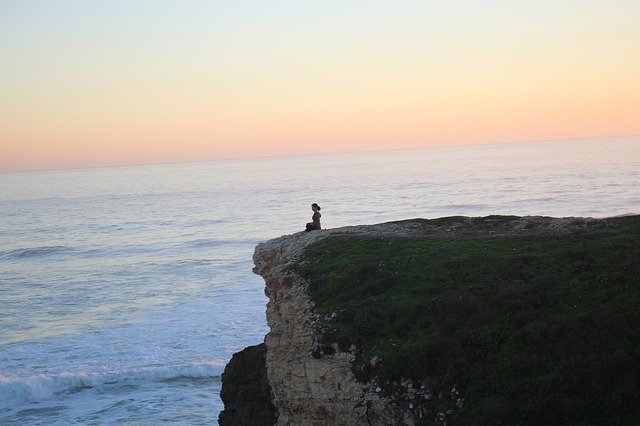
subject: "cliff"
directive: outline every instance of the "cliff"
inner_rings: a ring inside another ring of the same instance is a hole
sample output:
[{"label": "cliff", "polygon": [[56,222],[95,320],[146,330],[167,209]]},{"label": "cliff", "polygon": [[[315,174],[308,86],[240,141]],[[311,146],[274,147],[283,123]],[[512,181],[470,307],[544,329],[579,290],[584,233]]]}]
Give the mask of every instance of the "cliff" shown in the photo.
[{"label": "cliff", "polygon": [[[637,277],[640,272],[640,216],[605,219],[490,216],[483,218],[454,217],[431,220],[418,219],[367,226],[357,226],[284,236],[258,245],[254,254],[255,272],[266,280],[267,320],[270,330],[265,339],[264,371],[271,389],[246,393],[232,405],[226,402],[219,424],[250,424],[227,417],[259,392],[271,400],[276,417],[260,416],[251,424],[346,424],[408,424],[499,422],[537,420],[531,413],[543,406],[560,405],[549,412],[567,420],[588,420],[575,417],[580,408],[567,406],[572,400],[585,405],[591,396],[563,388],[574,386],[561,372],[557,372],[558,395],[543,395],[544,378],[558,361],[568,357],[563,351],[567,333],[588,328],[585,324],[603,318],[616,331],[621,322],[630,321],[631,331],[615,341],[602,341],[607,348],[617,345],[616,360],[627,366],[638,360],[638,350],[629,349],[628,341],[636,338],[640,322],[637,311],[625,311],[621,318],[601,315],[591,301],[574,312],[553,294],[593,281],[605,282],[611,277],[627,293],[628,304],[637,301]],[[617,380],[592,385],[599,390],[623,386],[616,409],[637,397],[632,388],[640,381],[630,368],[612,372]],[[596,271],[582,253],[593,252],[596,257],[615,245],[619,248],[607,254],[626,257],[619,266],[626,274],[613,273],[617,268]],[[230,379],[225,371],[223,390],[254,379],[246,375]],[[548,359],[526,348],[538,344],[542,355],[549,352],[547,346],[560,348]],[[513,368],[521,372],[522,384],[516,376],[513,386],[504,383]],[[593,369],[602,368],[604,354],[596,353]],[[546,316],[558,317],[557,323],[539,325]],[[517,407],[530,395],[528,410]],[[637,415],[625,410],[623,420]],[[509,389],[490,394],[495,386]],[[572,299],[579,296],[568,292],[562,296]],[[636,274],[631,281],[620,277]],[[587,331],[582,337],[593,338]]]},{"label": "cliff", "polygon": [[307,246],[330,235],[370,232],[375,228],[355,228],[296,234],[269,241],[258,245],[254,253],[255,272],[265,279],[266,286],[265,291],[269,299],[267,306],[267,322],[271,330],[265,338],[267,353],[267,374],[272,387],[272,398],[274,406],[278,407],[278,424],[297,424],[301,425],[324,424],[368,424],[372,421],[385,424],[397,423],[398,412],[392,409],[392,403],[379,397],[374,388],[358,382],[354,377],[351,367],[354,356],[351,352],[339,352],[335,346],[322,346],[313,311],[313,304],[307,292],[307,281],[292,271],[300,261]]}]

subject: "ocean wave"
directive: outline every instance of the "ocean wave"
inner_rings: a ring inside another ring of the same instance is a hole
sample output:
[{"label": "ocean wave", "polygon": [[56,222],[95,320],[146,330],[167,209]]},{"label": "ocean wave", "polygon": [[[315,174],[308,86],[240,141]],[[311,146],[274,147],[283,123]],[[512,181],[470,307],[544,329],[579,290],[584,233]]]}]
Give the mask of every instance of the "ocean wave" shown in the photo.
[{"label": "ocean wave", "polygon": [[[86,248],[62,246],[58,245],[20,248],[4,251],[0,251],[0,259],[7,260],[24,260],[63,255],[70,255],[82,258],[112,257],[119,256],[128,256],[132,254],[155,252],[163,250],[172,250],[175,248],[164,244],[150,243],[148,244],[132,244],[113,247],[95,247]],[[178,243],[176,246],[185,246],[195,248],[210,248],[228,245],[243,245],[247,244],[256,245],[256,240],[247,239],[229,240],[223,240],[212,238],[201,238],[199,239],[189,240]]]},{"label": "ocean wave", "polygon": [[5,251],[0,251],[0,259],[9,260],[27,260],[61,255],[78,257],[83,258],[91,258],[109,256],[113,256],[113,250],[102,248],[95,248],[83,249],[74,247],[60,246],[44,246],[40,247],[21,248]]},{"label": "ocean wave", "polygon": [[40,374],[24,377],[12,377],[0,375],[0,409],[9,409],[15,406],[27,403],[33,403],[48,400],[58,395],[73,393],[100,386],[116,385],[125,382],[165,382],[183,379],[219,379],[225,364],[219,360],[213,361],[205,361],[182,365],[141,367],[136,369],[95,373],[82,371],[76,372],[64,372],[56,374]]},{"label": "ocean wave", "polygon": [[445,204],[436,205],[428,207],[430,210],[438,212],[447,212],[451,211],[460,212],[471,212],[478,211],[491,208],[493,206],[490,204],[460,204],[449,203]]},{"label": "ocean wave", "polygon": [[23,248],[0,252],[0,259],[13,259],[28,258],[48,256],[50,255],[68,253],[74,251],[73,249],[68,247],[62,246],[44,246],[38,247]]},{"label": "ocean wave", "polygon": [[180,267],[178,268],[201,266],[208,266],[222,262],[228,263],[228,261],[217,259],[184,259],[169,263],[165,266],[172,267]]},{"label": "ocean wave", "polygon": [[226,222],[226,220],[220,219],[201,219],[203,220],[198,220],[190,221],[185,223],[185,226],[190,227],[203,227],[213,225],[215,225]]},{"label": "ocean wave", "polygon": [[185,243],[191,247],[215,247],[225,245],[234,245],[251,244],[255,244],[254,240],[247,239],[231,240],[221,240],[209,238],[205,238],[201,239],[192,240]]}]

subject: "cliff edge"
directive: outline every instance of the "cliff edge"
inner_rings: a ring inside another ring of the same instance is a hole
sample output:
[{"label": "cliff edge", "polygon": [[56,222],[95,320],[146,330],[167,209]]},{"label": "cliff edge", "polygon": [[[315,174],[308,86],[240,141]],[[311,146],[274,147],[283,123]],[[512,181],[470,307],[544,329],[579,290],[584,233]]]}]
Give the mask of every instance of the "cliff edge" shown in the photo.
[{"label": "cliff edge", "polygon": [[[640,266],[640,216],[603,219],[493,216],[480,218],[454,217],[431,220],[420,219],[293,234],[259,244],[254,252],[255,273],[265,278],[269,332],[265,338],[265,368],[275,417],[263,416],[257,424],[307,425],[334,424],[459,424],[483,422],[538,421],[532,413],[545,405],[558,405],[549,412],[567,420],[589,421],[575,416],[591,396],[573,391],[563,372],[553,371],[553,364],[567,359],[563,339],[574,330],[583,330],[599,318],[615,329],[625,322],[633,329],[615,342],[606,341],[606,353],[595,352],[594,368],[613,368],[602,359],[612,348],[616,361],[629,366],[638,360],[638,352],[628,348],[627,343],[637,337],[640,319],[636,311],[625,311],[621,318],[604,315],[596,301],[572,310],[554,292],[572,300],[575,295],[564,288],[593,284],[590,279],[604,283],[609,279],[596,260],[582,256],[596,247],[617,247],[626,256],[614,276],[615,285],[627,292],[630,301],[636,301]],[[616,383],[640,383],[638,375],[625,368],[612,372]],[[640,395],[627,385],[616,409]],[[235,374],[233,381],[225,371],[223,392],[244,376]],[[219,424],[237,424],[229,416],[227,400]],[[546,399],[541,388],[558,385],[558,394]],[[515,368],[524,382],[505,383],[505,377],[512,377]],[[503,386],[506,390],[487,395],[484,382],[490,387]],[[607,381],[593,385],[601,391],[615,385]],[[551,348],[559,348],[550,359],[544,358]],[[547,317],[558,318],[556,322],[541,323]],[[626,411],[626,421],[636,415]],[[544,384],[550,373],[556,378]],[[541,352],[528,350],[537,345]],[[529,403],[527,410],[517,404]]]}]

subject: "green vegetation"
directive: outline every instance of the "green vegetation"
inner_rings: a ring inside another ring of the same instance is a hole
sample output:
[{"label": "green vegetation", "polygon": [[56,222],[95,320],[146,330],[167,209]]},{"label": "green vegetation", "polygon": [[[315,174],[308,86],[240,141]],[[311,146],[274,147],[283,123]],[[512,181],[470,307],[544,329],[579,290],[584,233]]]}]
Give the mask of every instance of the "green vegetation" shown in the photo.
[{"label": "green vegetation", "polygon": [[[455,406],[451,390],[454,385],[463,399],[451,420],[455,423],[599,423],[622,424],[639,422],[640,418],[640,220],[637,216],[618,221],[616,226],[557,236],[447,237],[392,238],[352,236],[331,236],[307,248],[306,261],[297,271],[310,281],[310,294],[322,319],[324,345],[336,343],[345,351],[354,343],[358,351],[353,371],[361,381],[376,376],[386,391],[393,392],[401,378],[410,379],[416,387],[425,383],[434,395],[443,394],[432,403],[433,411]],[[374,365],[370,362],[376,355],[381,360]]]}]

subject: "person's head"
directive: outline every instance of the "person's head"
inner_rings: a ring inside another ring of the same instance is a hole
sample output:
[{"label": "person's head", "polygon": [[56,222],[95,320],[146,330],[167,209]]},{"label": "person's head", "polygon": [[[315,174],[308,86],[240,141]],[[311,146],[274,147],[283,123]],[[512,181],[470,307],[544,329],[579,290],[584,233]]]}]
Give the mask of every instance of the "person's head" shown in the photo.
[{"label": "person's head", "polygon": [[316,203],[311,204],[312,210],[316,211],[320,211],[321,209],[321,207]]}]

